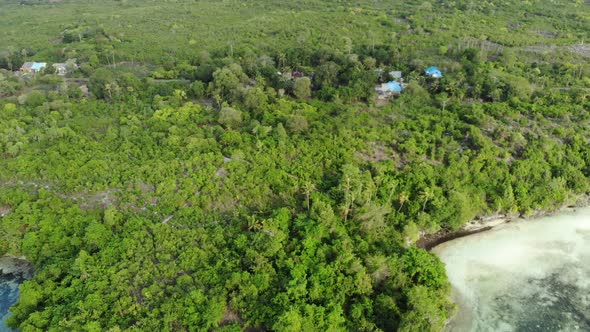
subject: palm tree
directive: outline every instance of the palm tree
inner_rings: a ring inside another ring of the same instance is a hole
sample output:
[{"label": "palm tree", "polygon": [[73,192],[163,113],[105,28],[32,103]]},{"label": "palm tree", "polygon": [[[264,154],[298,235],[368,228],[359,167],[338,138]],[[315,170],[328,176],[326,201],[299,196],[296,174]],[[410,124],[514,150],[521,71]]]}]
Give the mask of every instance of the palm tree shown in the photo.
[{"label": "palm tree", "polygon": [[352,208],[352,205],[354,201],[354,196],[351,192],[351,190],[350,177],[346,177],[346,181],[344,187],[345,204],[343,213],[345,222],[347,221],[349,212]]},{"label": "palm tree", "polygon": [[110,83],[106,83],[104,87],[105,91],[107,91],[109,98],[109,100],[112,100],[112,85]]},{"label": "palm tree", "polygon": [[316,188],[314,184],[310,181],[308,180],[304,182],[302,188],[304,191],[306,198],[306,205],[309,212],[310,209],[310,196],[312,192],[312,191],[316,190]]},{"label": "palm tree", "polygon": [[385,256],[370,256],[367,260],[367,264],[371,272],[371,277],[376,281],[374,282],[379,283],[387,279],[391,275],[391,271],[389,269],[388,262],[388,258]]},{"label": "palm tree", "polygon": [[286,54],[282,52],[278,54],[279,69],[283,70],[282,69],[284,66],[285,68],[286,60]]},{"label": "palm tree", "polygon": [[425,189],[420,193],[420,197],[423,201],[423,205],[422,210],[424,212],[426,204],[431,199],[433,194],[432,193],[429,189]]},{"label": "palm tree", "polygon": [[447,93],[443,92],[444,93],[440,93],[437,97],[437,100],[442,108],[441,113],[441,114],[445,112],[446,106],[448,103],[450,99]]},{"label": "palm tree", "polygon": [[366,233],[372,235],[372,237],[375,237],[377,232],[385,227],[385,217],[391,212],[391,208],[386,205],[374,204],[364,206],[365,212],[358,217],[359,221],[361,221],[361,229]]},{"label": "palm tree", "polygon": [[4,56],[6,60],[9,67],[10,71],[13,71],[13,65],[14,60],[15,50],[12,46],[9,46]]},{"label": "palm tree", "polygon": [[263,225],[261,221],[257,220],[258,219],[254,216],[247,216],[247,227],[249,231],[261,230]]},{"label": "palm tree", "polygon": [[393,182],[389,184],[388,187],[390,187],[390,192],[388,197],[387,204],[389,204],[391,203],[394,192],[396,190],[397,186],[397,182]]},{"label": "palm tree", "polygon": [[401,211],[401,210],[406,202],[409,200],[408,194],[404,192],[402,192],[399,197],[399,200],[400,206],[398,210],[398,212]]}]

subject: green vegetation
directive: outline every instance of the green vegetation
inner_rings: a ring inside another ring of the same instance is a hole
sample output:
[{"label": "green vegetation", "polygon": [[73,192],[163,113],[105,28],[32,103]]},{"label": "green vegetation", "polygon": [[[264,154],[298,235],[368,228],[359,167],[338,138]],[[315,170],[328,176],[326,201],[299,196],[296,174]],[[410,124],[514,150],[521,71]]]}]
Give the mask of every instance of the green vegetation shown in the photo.
[{"label": "green vegetation", "polygon": [[[4,1],[0,1],[0,69],[0,213],[0,249],[2,253],[23,254],[36,266],[35,278],[25,282],[9,323],[23,331],[150,331],[237,331],[247,329],[290,331],[439,331],[453,311],[444,266],[435,256],[413,245],[423,231],[456,230],[473,217],[500,212],[528,213],[561,206],[590,191],[590,117],[588,49],[581,43],[589,31],[588,5],[581,1],[408,2],[393,4],[387,1],[112,1]],[[374,85],[387,80],[374,69],[404,71],[405,91],[385,106],[376,107]],[[80,67],[65,78],[46,73],[18,76],[11,73],[26,61],[64,62],[75,57]],[[443,79],[424,78],[422,71],[433,63],[444,71]]]}]

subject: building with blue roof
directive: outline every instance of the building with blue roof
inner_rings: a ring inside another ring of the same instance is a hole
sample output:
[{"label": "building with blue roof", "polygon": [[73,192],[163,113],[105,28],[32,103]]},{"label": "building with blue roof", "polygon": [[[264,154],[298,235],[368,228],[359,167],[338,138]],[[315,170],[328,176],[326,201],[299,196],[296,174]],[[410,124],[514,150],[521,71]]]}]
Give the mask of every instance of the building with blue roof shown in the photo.
[{"label": "building with blue roof", "polygon": [[435,66],[431,66],[425,70],[425,75],[434,78],[440,78],[443,76],[442,73],[439,68]]},{"label": "building with blue roof", "polygon": [[30,73],[34,74],[42,70],[46,67],[47,63],[43,62],[25,62],[21,68],[21,72],[26,73]]},{"label": "building with blue roof", "polygon": [[386,82],[387,88],[387,90],[392,92],[401,93],[403,89],[401,85],[397,82],[395,81],[391,81],[387,83]]},{"label": "building with blue roof", "polygon": [[33,72],[37,72],[45,68],[47,64],[43,62],[35,62],[32,67]]},{"label": "building with blue roof", "polygon": [[403,87],[402,86],[399,82],[395,81],[389,81],[391,82],[384,83],[380,85],[379,85],[375,88],[378,98],[382,99],[386,99],[392,96],[392,95],[401,93],[403,91]]}]

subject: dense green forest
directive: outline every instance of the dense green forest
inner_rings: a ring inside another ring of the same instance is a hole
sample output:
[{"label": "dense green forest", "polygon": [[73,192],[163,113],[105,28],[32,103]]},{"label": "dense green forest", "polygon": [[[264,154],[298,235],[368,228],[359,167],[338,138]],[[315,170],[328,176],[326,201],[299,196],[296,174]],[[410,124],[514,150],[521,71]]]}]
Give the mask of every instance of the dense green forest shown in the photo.
[{"label": "dense green forest", "polygon": [[[448,281],[439,258],[414,245],[422,234],[456,230],[475,217],[499,213],[527,215],[573,203],[590,192],[590,47],[583,42],[590,33],[590,7],[585,1],[364,1],[332,0],[170,1],[0,0],[0,254],[23,255],[35,266],[35,277],[21,285],[20,301],[11,309],[10,325],[24,331],[269,331],[439,331],[454,312]],[[34,75],[15,73],[25,61],[64,62],[75,58],[79,67],[62,78],[50,67]],[[376,99],[375,85],[388,81],[389,70],[403,71],[405,91],[386,102]],[[437,80],[424,75],[425,67],[438,65],[445,75]]]}]

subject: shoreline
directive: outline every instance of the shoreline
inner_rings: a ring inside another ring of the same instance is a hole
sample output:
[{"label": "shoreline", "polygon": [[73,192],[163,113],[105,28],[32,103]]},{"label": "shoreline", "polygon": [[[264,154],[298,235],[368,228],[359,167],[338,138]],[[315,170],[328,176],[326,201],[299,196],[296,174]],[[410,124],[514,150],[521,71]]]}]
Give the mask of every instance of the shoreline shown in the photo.
[{"label": "shoreline", "polygon": [[543,209],[535,210],[529,215],[515,213],[511,214],[507,213],[498,213],[486,216],[480,216],[475,219],[470,221],[465,224],[457,231],[452,231],[444,229],[432,234],[424,234],[416,241],[415,245],[420,248],[430,251],[438,245],[460,238],[492,230],[498,226],[512,222],[516,220],[531,220],[554,215],[570,211],[575,211],[575,209],[590,206],[590,194],[584,194],[577,197],[573,203],[564,204],[558,208],[551,210],[545,210]]},{"label": "shoreline", "polygon": [[[590,194],[585,194],[576,198],[574,203],[570,204],[564,204],[558,208],[551,210],[535,210],[530,215],[516,214],[509,215],[503,214],[497,214],[484,217],[480,217],[465,224],[458,231],[452,232],[442,230],[436,233],[421,237],[418,241],[422,241],[422,246],[416,241],[416,245],[438,256],[437,249],[440,245],[453,240],[475,234],[486,232],[494,229],[499,226],[518,221],[532,221],[543,218],[563,214],[576,212],[579,209],[590,207]],[[451,302],[455,305],[455,309],[451,315],[446,321],[442,331],[451,331],[453,325],[460,321],[469,320],[469,318],[459,316],[459,313],[471,315],[471,308],[466,307],[463,301],[464,296],[459,290],[452,286],[450,298]]]},{"label": "shoreline", "polygon": [[19,279],[29,279],[33,277],[34,273],[34,268],[31,263],[27,261],[25,257],[18,257],[10,255],[5,255],[0,258],[0,275],[13,277]]}]

